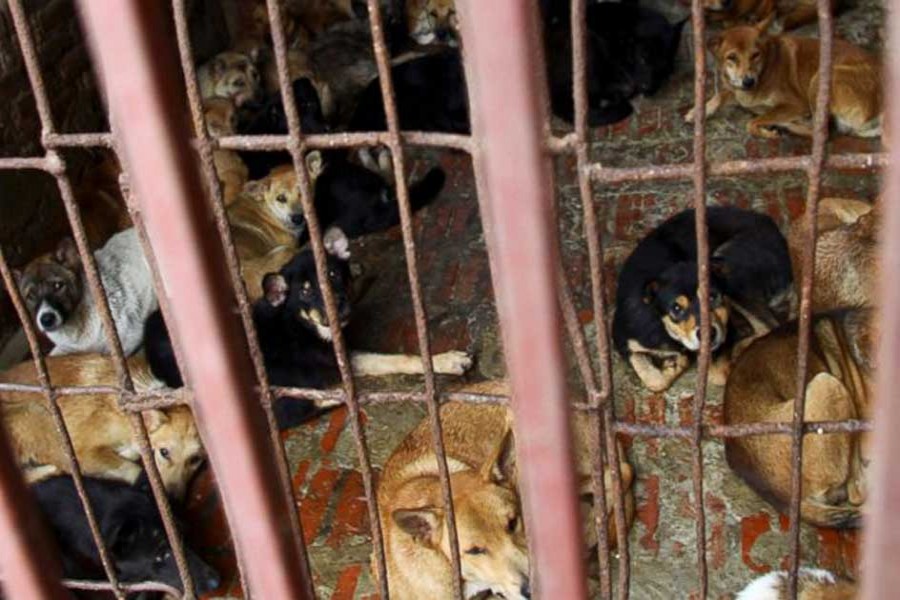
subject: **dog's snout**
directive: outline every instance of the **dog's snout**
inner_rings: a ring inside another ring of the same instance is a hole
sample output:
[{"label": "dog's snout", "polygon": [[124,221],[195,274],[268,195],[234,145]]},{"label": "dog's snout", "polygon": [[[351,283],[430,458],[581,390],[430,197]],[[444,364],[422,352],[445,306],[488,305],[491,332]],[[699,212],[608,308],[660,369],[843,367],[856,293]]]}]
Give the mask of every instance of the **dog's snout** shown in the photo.
[{"label": "dog's snout", "polygon": [[61,325],[61,318],[59,314],[52,310],[48,310],[40,313],[38,317],[39,323],[46,332],[54,329]]},{"label": "dog's snout", "polygon": [[221,584],[221,578],[217,572],[210,568],[209,572],[206,575],[202,584],[203,589],[196,590],[200,595],[218,589]]},{"label": "dog's snout", "polygon": [[523,598],[530,599],[531,595],[530,583],[527,579],[520,585],[520,594]]},{"label": "dog's snout", "polygon": [[292,223],[295,225],[302,225],[305,223],[305,219],[303,214],[302,213],[298,213],[296,214],[292,214],[290,218]]},{"label": "dog's snout", "polygon": [[753,76],[744,76],[742,80],[742,87],[745,89],[750,89],[754,87],[756,83],[756,78]]}]

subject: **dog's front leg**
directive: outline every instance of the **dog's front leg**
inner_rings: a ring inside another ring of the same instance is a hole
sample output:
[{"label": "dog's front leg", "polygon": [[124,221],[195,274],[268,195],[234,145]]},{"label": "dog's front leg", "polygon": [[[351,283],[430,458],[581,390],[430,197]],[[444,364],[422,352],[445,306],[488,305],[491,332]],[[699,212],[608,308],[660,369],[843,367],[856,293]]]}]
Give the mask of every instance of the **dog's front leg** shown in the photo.
[{"label": "dog's front leg", "polygon": [[775,138],[779,136],[779,129],[784,129],[798,135],[811,136],[812,132],[808,123],[809,117],[802,108],[791,105],[779,105],[768,112],[750,121],[747,126],[748,133],[756,137]]},{"label": "dog's front leg", "polygon": [[[396,374],[423,374],[422,358],[418,355],[373,353],[365,352],[352,352],[350,358],[354,374],[361,376],[378,376]],[[472,366],[472,359],[469,354],[461,351],[451,351],[432,356],[432,363],[434,372],[440,374],[462,375]]]},{"label": "dog's front leg", "polygon": [[663,358],[661,366],[657,366],[656,362],[660,362],[660,357],[642,352],[632,352],[629,356],[629,362],[645,387],[654,392],[660,392],[665,390],[686,370],[690,363],[690,358],[686,355],[674,353],[670,356]]},{"label": "dog's front leg", "polygon": [[[734,98],[733,92],[729,89],[723,86],[712,98],[707,101],[705,114],[707,118],[714,114],[724,105],[730,104]],[[692,107],[685,116],[685,121],[689,123],[694,123],[695,117],[696,107]]]}]

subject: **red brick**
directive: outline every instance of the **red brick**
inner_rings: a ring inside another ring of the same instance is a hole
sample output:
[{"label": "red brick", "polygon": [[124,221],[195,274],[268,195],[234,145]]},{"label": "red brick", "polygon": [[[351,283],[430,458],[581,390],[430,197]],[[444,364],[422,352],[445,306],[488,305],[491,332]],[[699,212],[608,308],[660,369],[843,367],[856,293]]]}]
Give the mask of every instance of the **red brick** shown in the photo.
[{"label": "red brick", "polygon": [[368,534],[369,530],[367,506],[361,474],[355,471],[351,471],[347,475],[336,506],[332,521],[332,528],[326,543],[335,548],[339,547],[348,535],[355,535]]},{"label": "red brick", "polygon": [[741,519],[741,556],[744,563],[751,571],[762,574],[771,571],[771,567],[767,565],[763,565],[755,562],[752,557],[752,549],[759,537],[771,530],[771,516],[766,512],[761,512],[756,514],[747,516]]},{"label": "red brick", "polygon": [[328,454],[334,451],[336,445],[339,438],[345,427],[347,419],[347,411],[345,407],[340,407],[328,416],[328,429],[322,437],[320,444],[323,453]]},{"label": "red brick", "polygon": [[644,486],[645,496],[639,504],[636,511],[636,518],[643,524],[645,532],[640,538],[640,544],[646,549],[655,554],[658,553],[660,546],[657,534],[660,513],[659,502],[659,477],[655,475],[649,475],[644,482]]},{"label": "red brick", "polygon": [[337,470],[323,467],[312,477],[309,491],[300,503],[300,515],[306,544],[311,543],[317,536],[323,522],[331,496],[340,474]]},{"label": "red brick", "polygon": [[724,501],[720,498],[710,493],[707,493],[705,502],[706,513],[709,532],[708,552],[707,553],[710,568],[718,570],[724,567],[726,559],[726,548],[725,529],[726,507]]},{"label": "red brick", "polygon": [[334,593],[331,597],[332,600],[352,600],[354,596],[362,568],[362,565],[353,565],[348,567],[339,575]]}]

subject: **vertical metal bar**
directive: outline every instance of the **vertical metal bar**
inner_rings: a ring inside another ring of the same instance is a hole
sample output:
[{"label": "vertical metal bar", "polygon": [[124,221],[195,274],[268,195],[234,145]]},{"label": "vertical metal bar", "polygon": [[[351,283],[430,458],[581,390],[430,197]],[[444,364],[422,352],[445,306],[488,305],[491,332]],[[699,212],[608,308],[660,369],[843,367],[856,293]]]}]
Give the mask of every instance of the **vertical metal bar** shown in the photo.
[{"label": "vertical metal bar", "polygon": [[221,291],[228,288],[228,277],[218,257],[222,251],[204,203],[195,201],[203,196],[195,161],[183,130],[177,126],[181,112],[169,77],[177,68],[167,53],[162,32],[162,5],[93,0],[80,3],[96,63],[103,77],[111,110],[111,120],[116,123],[128,172],[141,207],[168,292],[180,338],[192,340],[183,353],[194,386],[194,413],[222,490],[225,507],[236,542],[244,552],[252,593],[265,598],[306,598],[306,589],[296,565],[300,562],[285,513],[291,509],[275,484],[278,476],[272,468],[272,450],[264,434],[264,417],[257,403],[247,400],[254,397],[251,363],[239,326],[232,316],[233,297]]},{"label": "vertical metal bar", "polygon": [[558,263],[551,204],[552,164],[543,144],[547,120],[543,66],[537,47],[539,25],[535,7],[516,0],[499,0],[489,3],[467,0],[458,3],[466,55],[465,65],[474,139],[473,157],[481,207],[513,396],[518,459],[531,555],[536,597],[583,599],[586,593],[569,424],[554,270]]},{"label": "vertical metal bar", "polygon": [[374,52],[378,70],[393,166],[395,185],[400,216],[406,263],[420,353],[422,359],[426,399],[441,486],[442,498],[448,530],[454,598],[463,600],[464,596],[455,513],[441,425],[427,324],[427,315],[421,291],[408,187],[406,181],[405,157],[400,135],[400,127],[391,72],[390,58],[385,42],[380,0],[368,0],[368,8]]},{"label": "vertical metal bar", "polygon": [[692,478],[694,499],[697,515],[695,530],[699,592],[698,600],[706,600],[708,581],[706,554],[706,522],[703,491],[703,410],[706,400],[708,375],[711,357],[710,344],[711,329],[709,299],[709,245],[706,212],[706,139],[705,123],[706,83],[706,62],[704,4],[701,0],[692,0],[692,32],[695,67],[694,88],[694,103],[696,114],[694,125],[693,148],[694,160],[693,173],[695,224],[697,243],[698,293],[700,301],[700,321],[701,331],[695,393],[692,408]]},{"label": "vertical metal bar", "polygon": [[[598,407],[600,428],[597,433],[605,438],[607,463],[611,471],[612,479],[618,555],[618,587],[620,600],[628,597],[630,585],[630,557],[624,505],[624,492],[622,488],[619,451],[612,425],[615,419],[613,401],[612,366],[606,315],[606,303],[603,292],[603,250],[602,237],[593,200],[592,185],[589,175],[590,162],[588,144],[589,135],[588,120],[586,6],[586,0],[572,0],[571,19],[573,58],[573,93],[575,136],[576,169],[582,206],[591,278],[591,293],[600,369],[600,393],[590,401]],[[599,462],[600,471],[593,473],[596,509],[604,511],[598,525],[602,530],[598,536],[598,558],[600,569],[601,592],[605,598],[611,598],[612,592],[609,574],[608,531],[603,464],[602,458]],[[599,447],[591,449],[595,454],[600,452]],[[590,390],[596,390],[595,384]]]},{"label": "vertical metal bar", "polygon": [[289,75],[285,35],[280,6],[278,0],[266,0],[280,89],[288,127],[288,147],[298,179],[301,202],[309,231],[311,248],[313,252],[317,275],[323,294],[336,358],[342,381],[361,472],[373,539],[373,550],[376,560],[378,585],[384,600],[389,599],[386,565],[384,557],[384,543],[374,485],[374,476],[364,429],[361,410],[356,393],[346,345],[341,327],[333,291],[327,273],[327,260],[323,244],[321,228],[315,210],[308,173],[305,167],[303,142],[299,116]]},{"label": "vertical metal bar", "polygon": [[[900,315],[896,309],[900,304],[900,216],[900,205],[894,200],[900,196],[900,149],[896,142],[900,137],[900,102],[885,102],[883,141],[894,140],[893,146],[890,150],[890,165],[885,175],[880,209],[882,218],[879,262],[880,286],[876,319],[878,335],[878,362],[875,375],[876,387],[873,410],[874,431],[871,441],[871,455],[875,458],[867,473],[868,498],[863,549],[864,574],[861,593],[862,600],[882,600],[895,597],[900,589],[900,571],[897,567],[897,558],[900,553],[900,464],[895,459],[900,453],[900,437],[897,432],[900,421],[900,404],[897,400],[897,392],[900,388]],[[889,89],[885,99],[900,98],[900,69],[900,56],[896,51],[900,38],[900,14],[894,6],[887,14],[887,46],[890,50],[884,53],[886,85]]]},{"label": "vertical metal bar", "polygon": [[[293,492],[287,457],[278,429],[273,407],[274,398],[271,391],[252,317],[250,304],[240,271],[240,266],[223,201],[222,187],[214,163],[212,138],[204,123],[202,103],[199,90],[184,0],[173,0],[173,7],[179,55],[186,85],[186,90],[203,173],[212,197],[211,205],[214,213],[217,227],[225,248],[225,255],[232,284],[236,294],[242,322],[249,346],[255,374],[260,383],[261,400],[268,422],[271,443],[275,452],[283,492],[288,504],[300,506],[300,501]],[[307,594],[312,597],[315,593],[312,584],[312,575],[298,511],[292,510],[289,514],[304,580],[307,586]],[[243,558],[238,555],[238,563],[242,581],[241,585],[245,588]],[[162,303],[165,318],[169,319],[167,303]]]},{"label": "vertical metal bar", "polygon": [[812,315],[812,293],[814,281],[818,204],[821,192],[822,169],[825,163],[829,125],[829,108],[831,92],[832,68],[833,27],[830,0],[818,0],[818,22],[820,46],[817,99],[815,111],[812,149],[808,173],[808,189],[804,218],[806,222],[806,235],[803,241],[801,293],[800,300],[797,358],[796,391],[793,407],[792,438],[792,458],[791,499],[788,514],[790,518],[790,557],[788,597],[797,598],[797,577],[800,560],[800,519],[802,488],[802,459],[803,425]]}]

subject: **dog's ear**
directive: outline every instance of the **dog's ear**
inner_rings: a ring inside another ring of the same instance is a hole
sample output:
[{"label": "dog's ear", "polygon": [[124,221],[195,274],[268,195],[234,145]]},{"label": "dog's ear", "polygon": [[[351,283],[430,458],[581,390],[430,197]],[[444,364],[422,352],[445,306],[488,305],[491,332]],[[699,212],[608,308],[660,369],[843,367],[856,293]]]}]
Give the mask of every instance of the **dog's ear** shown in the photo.
[{"label": "dog's ear", "polygon": [[323,244],[327,253],[341,260],[349,260],[350,256],[349,241],[344,232],[339,227],[330,227],[323,237]]},{"label": "dog's ear", "polygon": [[760,35],[763,36],[767,35],[771,26],[775,19],[776,15],[776,11],[773,10],[768,16],[757,23],[753,26]]},{"label": "dog's ear", "polygon": [[707,39],[706,46],[707,51],[711,53],[713,56],[718,57],[719,50],[721,46],[722,40],[722,34],[716,34],[711,36]]},{"label": "dog's ear", "polygon": [[167,415],[162,411],[153,409],[155,410],[149,410],[142,412],[143,421],[147,429],[148,433],[153,433],[166,423],[169,419]]},{"label": "dog's ear", "polygon": [[655,299],[657,293],[659,289],[659,284],[657,280],[652,280],[644,286],[644,292],[642,297],[644,304],[651,304]]},{"label": "dog's ear", "polygon": [[273,307],[277,307],[284,303],[288,294],[289,287],[283,275],[279,273],[268,273],[263,277],[262,286],[266,302]]},{"label": "dog's ear", "polygon": [[267,178],[257,180],[253,180],[245,182],[242,188],[242,192],[258,200],[262,200],[268,187]]},{"label": "dog's ear", "polygon": [[314,150],[306,154],[305,158],[306,168],[311,180],[314,181],[320,176],[324,169],[324,160],[320,151]]},{"label": "dog's ear", "polygon": [[391,518],[400,529],[409,535],[418,543],[424,546],[434,547],[438,545],[440,541],[443,519],[443,510],[436,507],[424,507],[412,509],[396,509],[391,514]]},{"label": "dog's ear", "polygon": [[509,428],[501,440],[492,458],[482,466],[481,473],[484,480],[496,483],[503,483],[510,482],[515,479],[516,471],[515,444],[512,428]]},{"label": "dog's ear", "polygon": [[54,260],[58,263],[72,270],[77,270],[81,265],[81,261],[76,244],[72,238],[66,236],[59,244],[54,254]]}]

